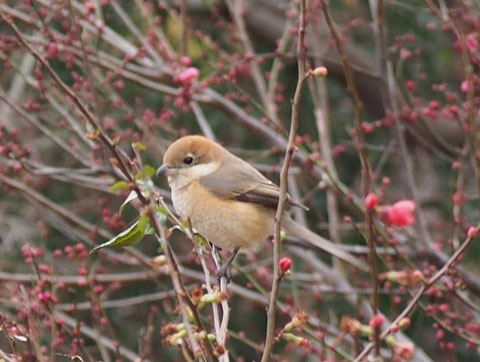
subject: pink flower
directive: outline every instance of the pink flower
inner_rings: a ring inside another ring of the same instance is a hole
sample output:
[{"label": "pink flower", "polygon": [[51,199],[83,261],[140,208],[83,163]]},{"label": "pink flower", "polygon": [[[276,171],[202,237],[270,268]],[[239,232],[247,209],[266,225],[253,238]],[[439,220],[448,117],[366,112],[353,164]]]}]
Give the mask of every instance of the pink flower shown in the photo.
[{"label": "pink flower", "polygon": [[199,71],[197,68],[193,67],[189,67],[183,71],[178,75],[178,80],[183,86],[187,86],[192,84],[193,82],[194,81],[198,79],[199,75]]},{"label": "pink flower", "polygon": [[405,227],[414,224],[415,220],[413,213],[416,207],[415,202],[410,200],[400,200],[392,205],[384,207],[382,211],[384,222],[390,225],[401,227]]},{"label": "pink flower", "polygon": [[374,193],[369,193],[365,198],[364,202],[365,206],[368,210],[373,210],[378,206],[379,202],[379,196]]},{"label": "pink flower", "polygon": [[379,314],[374,314],[376,315],[373,315],[369,323],[369,326],[372,328],[376,329],[381,327],[385,321],[385,319],[383,315]]},{"label": "pink flower", "polygon": [[58,44],[55,42],[51,42],[50,44],[49,42],[47,53],[47,58],[52,59],[57,57],[58,53]]},{"label": "pink flower", "polygon": [[186,66],[190,66],[192,62],[190,57],[186,56],[184,56],[180,58],[180,63],[181,61],[182,65]]},{"label": "pink flower", "polygon": [[38,266],[38,270],[42,273],[46,274],[50,274],[52,273],[52,269],[49,265],[45,264],[41,264]]},{"label": "pink flower", "polygon": [[411,343],[407,342],[399,342],[397,343],[396,343],[394,348],[394,352],[396,356],[401,358],[404,360],[410,360],[413,358],[414,354],[414,347]]},{"label": "pink flower", "polygon": [[465,37],[466,41],[466,45],[468,49],[472,52],[474,52],[478,49],[479,45],[477,38],[477,34],[475,33],[470,33]]},{"label": "pink flower", "polygon": [[328,69],[326,67],[322,66],[320,66],[311,71],[311,74],[317,77],[326,77],[328,73]]},{"label": "pink flower", "polygon": [[468,80],[464,80],[463,82],[462,80],[461,86],[461,90],[463,93],[467,93],[470,89],[470,82]]},{"label": "pink flower", "polygon": [[469,228],[467,234],[470,239],[476,238],[476,237],[478,233],[478,229],[475,227],[473,226]]},{"label": "pink flower", "polygon": [[91,13],[95,11],[96,9],[96,3],[93,1],[87,1],[85,4],[85,6],[87,10],[87,12]]},{"label": "pink flower", "polygon": [[291,269],[292,263],[292,262],[290,258],[288,257],[284,257],[279,260],[279,267],[282,273],[284,273]]},{"label": "pink flower", "polygon": [[416,92],[418,88],[417,87],[416,83],[412,80],[407,80],[406,82],[406,86],[409,90],[411,92]]}]

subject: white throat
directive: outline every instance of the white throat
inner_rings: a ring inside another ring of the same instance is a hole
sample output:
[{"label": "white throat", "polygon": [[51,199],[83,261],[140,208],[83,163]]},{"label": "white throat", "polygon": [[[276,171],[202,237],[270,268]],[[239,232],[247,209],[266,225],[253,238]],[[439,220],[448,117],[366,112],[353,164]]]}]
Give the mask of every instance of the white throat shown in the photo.
[{"label": "white throat", "polygon": [[168,181],[169,185],[172,190],[178,190],[188,185],[194,181],[200,178],[208,175],[216,171],[219,166],[219,162],[210,162],[208,163],[200,164],[185,168],[181,168],[174,171],[168,176]]}]

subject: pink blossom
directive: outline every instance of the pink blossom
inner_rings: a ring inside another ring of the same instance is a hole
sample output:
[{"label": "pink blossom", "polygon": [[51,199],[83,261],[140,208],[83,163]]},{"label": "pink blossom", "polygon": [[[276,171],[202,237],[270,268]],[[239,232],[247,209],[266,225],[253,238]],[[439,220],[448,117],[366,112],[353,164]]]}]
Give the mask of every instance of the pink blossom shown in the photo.
[{"label": "pink blossom", "polygon": [[412,92],[416,92],[418,88],[417,87],[416,83],[412,80],[407,80],[406,83],[407,88]]},{"label": "pink blossom", "polygon": [[414,224],[415,220],[413,213],[416,207],[415,201],[410,200],[400,200],[392,205],[384,207],[382,211],[384,221],[388,224],[395,226],[401,227],[405,227]]},{"label": "pink blossom", "polygon": [[52,59],[57,57],[58,53],[58,44],[55,42],[51,42],[50,44],[49,42],[47,53],[47,58]]},{"label": "pink blossom", "polygon": [[466,194],[461,191],[456,191],[452,196],[452,200],[453,204],[458,205],[462,205],[468,198]]},{"label": "pink blossom", "polygon": [[476,238],[476,237],[478,233],[478,229],[476,227],[472,226],[468,229],[468,230],[467,234],[470,239]]},{"label": "pink blossom", "polygon": [[182,85],[186,86],[191,85],[194,81],[198,79],[199,75],[199,71],[197,68],[193,67],[189,67],[183,71],[178,75],[178,80]]},{"label": "pink blossom", "polygon": [[322,66],[320,66],[311,71],[312,72],[311,74],[317,77],[326,77],[328,73],[328,69],[326,67]]},{"label": "pink blossom", "polygon": [[394,351],[396,356],[401,358],[405,360],[410,360],[413,358],[414,354],[414,345],[408,342],[399,342],[395,344]]},{"label": "pink blossom", "polygon": [[474,52],[478,50],[479,45],[477,37],[477,33],[471,33],[467,35],[465,39],[466,41],[466,47],[472,52]]},{"label": "pink blossom", "polygon": [[186,56],[182,56],[180,60],[181,64],[185,66],[190,66],[192,62],[190,57]]},{"label": "pink blossom", "polygon": [[38,270],[42,273],[46,274],[50,274],[52,273],[52,269],[49,265],[45,264],[41,264],[38,266]]},{"label": "pink blossom", "polygon": [[370,193],[366,196],[364,201],[365,207],[369,210],[374,210],[378,205],[380,200],[378,195],[372,192],[373,193]]},{"label": "pink blossom", "polygon": [[292,264],[292,262],[290,258],[288,257],[284,257],[279,260],[279,267],[280,269],[283,273],[287,271],[291,268]]},{"label": "pink blossom", "polygon": [[467,93],[470,89],[470,82],[468,80],[464,80],[463,82],[462,80],[461,86],[461,90],[463,93]]},{"label": "pink blossom", "polygon": [[96,9],[96,3],[93,1],[87,1],[85,4],[85,6],[88,12],[91,13],[95,11]]},{"label": "pink blossom", "polygon": [[385,317],[383,315],[379,314],[374,314],[376,315],[373,315],[369,323],[369,326],[376,329],[381,327],[385,321]]}]

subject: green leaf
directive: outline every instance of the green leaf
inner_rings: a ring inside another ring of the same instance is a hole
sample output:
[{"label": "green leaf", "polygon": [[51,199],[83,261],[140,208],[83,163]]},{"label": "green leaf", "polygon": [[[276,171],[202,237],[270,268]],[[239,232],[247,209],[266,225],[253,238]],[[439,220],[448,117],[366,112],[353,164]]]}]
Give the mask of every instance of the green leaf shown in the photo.
[{"label": "green leaf", "polygon": [[141,178],[150,177],[154,176],[156,172],[155,168],[149,165],[144,165],[141,171],[136,173],[134,177],[137,179]]},{"label": "green leaf", "polygon": [[110,186],[110,189],[114,191],[121,190],[125,190],[129,188],[129,183],[125,181],[119,181]]},{"label": "green leaf", "polygon": [[190,226],[189,219],[186,219],[182,221],[181,226],[186,230],[190,229]]},{"label": "green leaf", "polygon": [[90,133],[95,131],[95,129],[90,122],[86,122],[86,131]]},{"label": "green leaf", "polygon": [[156,205],[155,210],[158,212],[163,215],[167,217],[169,214],[169,213],[168,209],[163,206],[159,205],[161,206],[157,206]]},{"label": "green leaf", "polygon": [[132,201],[133,200],[137,198],[138,196],[137,192],[132,190],[128,196],[125,200],[121,205],[119,209],[119,213],[121,214],[126,205]]},{"label": "green leaf", "polygon": [[107,247],[113,247],[128,246],[135,245],[143,239],[148,223],[148,218],[145,216],[143,216],[133,224],[127,229],[121,232],[106,242],[96,247],[90,251],[90,255],[100,249]]},{"label": "green leaf", "polygon": [[195,233],[194,238],[196,244],[200,246],[208,246],[209,244],[207,240],[201,234],[197,233]]},{"label": "green leaf", "polygon": [[146,150],[147,148],[148,147],[144,144],[140,142],[136,142],[132,144],[132,147],[137,150],[140,151]]},{"label": "green leaf", "polygon": [[156,171],[157,170],[153,167],[149,165],[144,165],[142,168],[142,173],[146,176],[147,176],[151,177],[155,175]]},{"label": "green leaf", "polygon": [[151,235],[155,234],[155,230],[154,229],[150,224],[151,223],[148,223],[145,230],[145,235]]},{"label": "green leaf", "polygon": [[151,176],[155,175],[155,170],[152,166],[148,165],[144,165],[141,171],[136,173],[135,175],[135,179],[143,178],[148,177],[153,177]]}]

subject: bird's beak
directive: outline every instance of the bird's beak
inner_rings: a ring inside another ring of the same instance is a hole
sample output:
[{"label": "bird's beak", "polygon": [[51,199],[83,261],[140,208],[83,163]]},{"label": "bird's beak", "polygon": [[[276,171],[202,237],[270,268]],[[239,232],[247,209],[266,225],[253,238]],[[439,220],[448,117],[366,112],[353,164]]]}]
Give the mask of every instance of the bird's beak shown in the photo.
[{"label": "bird's beak", "polygon": [[156,171],[156,175],[157,177],[163,175],[167,170],[168,169],[166,165],[163,165],[159,167]]}]

